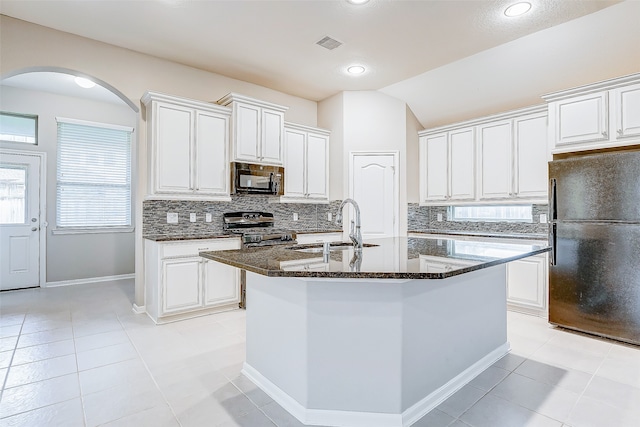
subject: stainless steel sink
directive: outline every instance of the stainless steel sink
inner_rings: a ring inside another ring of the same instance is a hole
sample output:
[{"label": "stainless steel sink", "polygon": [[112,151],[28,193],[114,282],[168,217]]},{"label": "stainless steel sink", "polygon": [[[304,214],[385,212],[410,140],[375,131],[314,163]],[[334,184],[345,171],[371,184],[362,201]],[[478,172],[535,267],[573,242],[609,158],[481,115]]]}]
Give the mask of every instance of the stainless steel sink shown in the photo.
[{"label": "stainless steel sink", "polygon": [[[310,253],[323,253],[323,244],[319,244],[304,244],[295,246],[287,247],[287,249],[292,250],[299,252]],[[330,247],[330,251],[335,251],[346,250],[353,247],[353,242],[337,242],[335,243],[331,243]],[[364,243],[363,246],[364,248],[369,247],[375,247],[380,245]]]}]

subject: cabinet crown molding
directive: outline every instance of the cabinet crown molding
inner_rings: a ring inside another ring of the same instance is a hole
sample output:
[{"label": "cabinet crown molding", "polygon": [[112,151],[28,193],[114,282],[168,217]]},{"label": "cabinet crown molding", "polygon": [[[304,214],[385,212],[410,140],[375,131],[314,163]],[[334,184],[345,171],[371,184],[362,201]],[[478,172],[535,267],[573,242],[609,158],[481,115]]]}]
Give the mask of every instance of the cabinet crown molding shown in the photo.
[{"label": "cabinet crown molding", "polygon": [[215,112],[231,116],[231,109],[228,107],[209,102],[190,99],[175,96],[157,92],[147,91],[140,100],[146,108],[152,101],[157,101],[168,102],[176,105],[180,105],[186,107]]},{"label": "cabinet crown molding", "polygon": [[418,132],[418,136],[424,136],[445,131],[451,131],[460,128],[464,128],[479,125],[490,122],[494,122],[500,120],[505,120],[515,118],[520,116],[538,113],[547,114],[547,110],[548,108],[546,104],[542,104],[514,110],[513,110],[473,119],[466,121],[440,126],[439,127],[426,129]]},{"label": "cabinet crown molding", "polygon": [[284,122],[285,129],[288,129],[301,131],[306,132],[310,132],[318,134],[330,135],[331,131],[324,129],[309,126],[288,122]]},{"label": "cabinet crown molding", "polygon": [[218,100],[217,103],[224,106],[227,106],[234,102],[239,102],[251,104],[259,107],[266,108],[283,112],[287,111],[289,107],[276,104],[265,101],[260,100],[243,95],[235,93],[229,93],[223,97]]},{"label": "cabinet crown molding", "polygon": [[586,95],[591,93],[614,89],[636,83],[640,83],[640,73],[635,73],[629,75],[580,86],[560,91],[549,93],[541,96],[545,101],[550,102],[572,97],[578,95]]}]

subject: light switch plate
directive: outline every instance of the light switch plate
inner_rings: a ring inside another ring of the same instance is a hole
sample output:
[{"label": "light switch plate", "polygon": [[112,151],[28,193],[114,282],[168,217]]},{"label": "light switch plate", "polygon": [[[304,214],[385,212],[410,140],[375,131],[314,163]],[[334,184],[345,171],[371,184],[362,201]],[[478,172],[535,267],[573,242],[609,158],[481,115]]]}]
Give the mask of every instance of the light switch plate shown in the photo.
[{"label": "light switch plate", "polygon": [[437,216],[437,220],[438,222],[442,222],[443,221],[443,217],[441,213],[438,213]]},{"label": "light switch plate", "polygon": [[167,216],[167,223],[170,224],[177,224],[178,222],[178,213],[169,213],[168,211]]},{"label": "light switch plate", "polygon": [[293,213],[293,221],[298,221],[298,213]]},{"label": "light switch plate", "polygon": [[329,212],[327,214],[327,219],[328,221],[332,221],[332,214],[333,213]]},{"label": "light switch plate", "polygon": [[540,223],[544,223],[543,224],[548,222],[548,218],[547,214],[540,214]]},{"label": "light switch plate", "polygon": [[196,218],[196,213],[190,213],[190,222],[196,222],[197,216]]},{"label": "light switch plate", "polygon": [[206,213],[205,216],[205,221],[208,222],[212,222],[212,215],[210,213]]}]

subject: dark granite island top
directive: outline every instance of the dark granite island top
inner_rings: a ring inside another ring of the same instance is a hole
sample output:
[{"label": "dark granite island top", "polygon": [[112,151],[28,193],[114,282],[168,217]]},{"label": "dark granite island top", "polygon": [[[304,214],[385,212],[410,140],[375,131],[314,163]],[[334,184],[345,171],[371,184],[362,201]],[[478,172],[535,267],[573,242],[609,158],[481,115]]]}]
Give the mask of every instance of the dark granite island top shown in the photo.
[{"label": "dark granite island top", "polygon": [[442,279],[486,268],[549,251],[551,249],[543,243],[536,245],[521,243],[483,242],[449,239],[411,238],[366,239],[361,256],[355,258],[353,248],[336,242],[332,248],[328,262],[323,261],[322,249],[320,245],[309,245],[275,246],[223,251],[201,252],[200,256],[262,275],[272,277],[315,277],[355,279]]}]

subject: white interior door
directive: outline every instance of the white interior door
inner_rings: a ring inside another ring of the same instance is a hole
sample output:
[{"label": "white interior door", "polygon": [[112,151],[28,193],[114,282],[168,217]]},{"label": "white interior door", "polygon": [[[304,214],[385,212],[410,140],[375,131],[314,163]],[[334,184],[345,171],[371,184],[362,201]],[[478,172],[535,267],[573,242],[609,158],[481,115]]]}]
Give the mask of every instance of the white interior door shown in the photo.
[{"label": "white interior door", "polygon": [[[362,226],[361,231],[364,238],[374,238],[393,237],[398,235],[397,220],[399,207],[398,186],[396,173],[397,167],[397,153],[352,153],[351,172],[351,196],[359,205],[361,212]],[[347,223],[347,231],[351,227]],[[349,218],[354,219],[353,213]]]},{"label": "white interior door", "polygon": [[41,160],[39,156],[16,154],[2,154],[0,158],[0,290],[14,289],[40,286],[40,188]]}]

